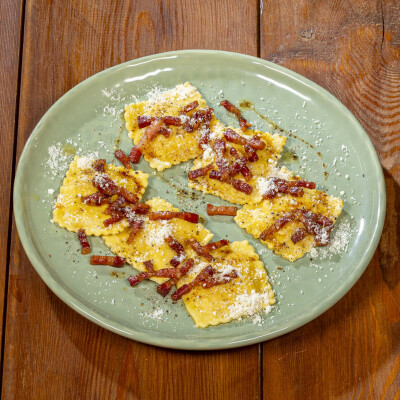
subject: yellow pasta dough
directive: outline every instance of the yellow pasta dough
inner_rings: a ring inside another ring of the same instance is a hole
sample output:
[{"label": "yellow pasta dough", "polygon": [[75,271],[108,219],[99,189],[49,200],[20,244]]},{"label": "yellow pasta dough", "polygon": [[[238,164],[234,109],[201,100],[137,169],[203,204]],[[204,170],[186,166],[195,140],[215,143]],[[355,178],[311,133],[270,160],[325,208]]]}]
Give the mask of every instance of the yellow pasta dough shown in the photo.
[{"label": "yellow pasta dough", "polygon": [[[202,244],[207,244],[214,235],[200,224],[188,222],[182,219],[174,218],[168,221],[158,220],[150,220],[145,216],[143,216],[144,223],[143,227],[131,243],[126,242],[130,232],[130,228],[114,235],[108,235],[103,237],[105,244],[111,251],[119,256],[126,258],[128,263],[136,269],[140,271],[145,271],[143,262],[152,259],[155,270],[172,267],[169,262],[176,254],[165,241],[166,237],[171,235],[179,242],[184,245],[185,240],[193,238]],[[162,198],[154,198],[146,202],[151,208],[150,212],[157,211],[180,211]],[[186,248],[186,252],[190,258],[195,253],[190,248]],[[164,282],[166,278],[151,278],[158,282]]]},{"label": "yellow pasta dough", "polygon": [[[266,143],[265,149],[257,151],[258,161],[246,164],[254,176],[246,183],[253,187],[253,192],[249,195],[237,190],[231,184],[210,178],[208,175],[198,177],[194,180],[189,180],[189,187],[217,196],[232,203],[238,204],[259,203],[262,199],[262,195],[257,187],[257,179],[260,177],[268,177],[275,168],[283,148],[286,142],[286,137],[263,132],[250,130],[246,130],[246,137],[257,135],[260,139]],[[215,163],[216,159],[216,155],[212,148],[214,142],[216,137],[223,137],[223,132],[229,128],[224,126],[218,130],[219,135],[214,137],[209,146],[206,147],[204,153],[194,160],[193,166],[191,170],[202,168],[211,163],[215,164],[212,169],[219,170]],[[243,146],[237,144],[226,142],[227,148],[232,147],[236,149],[241,157],[243,154]],[[239,174],[233,178],[244,181],[243,175]],[[240,130],[229,127],[242,136],[244,134]],[[225,156],[233,162],[234,158],[228,155]]]},{"label": "yellow pasta dough", "polygon": [[[139,116],[143,115],[155,117],[172,116],[181,118],[182,122],[191,117],[196,110],[207,108],[206,102],[194,86],[188,83],[178,85],[171,90],[161,93],[153,99],[136,103],[126,106],[125,111],[126,126],[130,137],[136,146],[140,141],[146,129],[146,128],[139,129],[137,121]],[[161,171],[174,165],[187,161],[196,157],[202,153],[202,149],[199,145],[200,129],[188,133],[182,126],[174,126],[170,125],[167,127],[171,130],[171,134],[168,138],[160,134],[147,144],[143,150],[144,159],[148,162],[151,167]],[[183,116],[179,112],[186,106],[194,101],[198,101],[199,105],[196,109]],[[218,121],[214,116],[210,123],[210,130],[213,131]]]},{"label": "yellow pasta dough", "polygon": [[[250,204],[246,205],[239,211],[234,219],[240,227],[244,229],[258,240],[262,231],[263,231],[271,226],[286,213],[303,208],[316,214],[320,214],[331,219],[334,223],[340,214],[343,207],[343,201],[339,199],[314,189],[304,189],[304,193],[303,197],[294,197],[290,195],[281,195],[269,200],[265,200],[258,204]],[[272,250],[284,258],[292,262],[302,257],[315,246],[315,239],[313,235],[308,235],[296,244],[292,242],[291,237],[298,228],[304,225],[298,221],[292,221],[285,225],[275,233],[271,239],[259,241],[265,244]]]},{"label": "yellow pasta dough", "polygon": [[[62,184],[55,206],[53,213],[53,221],[69,231],[76,232],[80,229],[84,229],[87,235],[93,235],[98,236],[112,234],[122,231],[129,225],[125,219],[109,226],[105,227],[103,222],[111,216],[104,213],[107,205],[94,206],[85,204],[81,201],[81,197],[95,193],[97,190],[92,183],[93,178],[97,172],[91,167],[94,160],[84,157],[76,157],[70,165]],[[116,166],[110,164],[105,166],[105,172],[117,185],[125,188],[141,197],[147,186],[148,174]]]},{"label": "yellow pasta dough", "polygon": [[263,310],[268,311],[275,302],[274,293],[268,279],[267,273],[253,247],[246,241],[234,242],[212,252],[214,259],[213,263],[197,262],[193,268],[178,283],[178,287],[191,282],[202,269],[210,264],[221,274],[227,273],[233,269],[237,271],[239,276],[226,283],[208,288],[196,286],[188,294],[183,296],[184,303],[188,312],[193,319],[197,327],[204,328],[211,325],[217,325],[257,313]]}]

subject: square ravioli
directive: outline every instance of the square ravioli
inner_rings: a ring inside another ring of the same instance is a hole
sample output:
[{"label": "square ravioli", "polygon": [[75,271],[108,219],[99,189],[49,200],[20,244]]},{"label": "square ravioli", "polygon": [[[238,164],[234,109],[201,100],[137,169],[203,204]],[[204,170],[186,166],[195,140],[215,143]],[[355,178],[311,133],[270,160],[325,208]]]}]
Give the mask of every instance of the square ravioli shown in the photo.
[{"label": "square ravioli", "polygon": [[284,258],[292,262],[302,257],[316,245],[315,237],[312,235],[307,235],[301,240],[295,244],[291,240],[292,236],[298,228],[303,228],[304,226],[301,222],[294,220],[289,222],[276,232],[273,235],[270,239],[264,240],[260,240],[260,234],[266,229],[270,227],[287,213],[289,213],[297,209],[304,209],[328,218],[334,223],[340,214],[343,207],[343,201],[318,190],[304,188],[304,195],[301,197],[294,197],[288,194],[278,196],[272,199],[267,199],[258,204],[250,204],[246,205],[239,211],[234,219],[239,226],[266,245],[270,249]]},{"label": "square ravioli", "polygon": [[271,306],[276,302],[265,268],[254,249],[247,241],[232,243],[212,252],[215,261],[210,263],[204,262],[199,262],[193,266],[189,273],[178,282],[178,287],[190,282],[205,267],[210,264],[219,272],[226,273],[234,269],[238,272],[238,277],[226,283],[208,288],[196,286],[187,294],[182,297],[187,311],[194,321],[197,327],[203,328],[229,322],[244,317],[253,315],[262,311],[267,312],[271,310]]},{"label": "square ravioli", "polygon": [[[258,150],[257,154],[259,158],[256,162],[250,162],[246,164],[253,176],[247,182],[253,189],[251,193],[247,194],[236,189],[229,183],[210,178],[208,174],[189,181],[188,185],[192,188],[206,193],[215,195],[232,203],[241,205],[251,203],[259,203],[262,199],[262,195],[257,182],[258,178],[273,176],[276,169],[277,162],[280,157],[281,153],[286,142],[286,137],[276,134],[272,134],[248,129],[245,136],[241,130],[230,127],[226,127],[221,124],[216,135],[212,136],[210,144],[204,147],[204,153],[194,160],[192,171],[205,167],[213,162],[213,170],[219,170],[215,163],[216,159],[216,154],[213,148],[215,139],[220,139],[224,137],[223,133],[227,129],[231,129],[241,136],[248,139],[254,136],[258,136],[267,146],[262,150]],[[226,141],[227,149],[234,148],[237,152],[239,158],[245,155],[242,145]],[[236,160],[227,150],[226,159],[232,163]],[[240,173],[232,177],[244,181]]]},{"label": "square ravioli", "polygon": [[[123,230],[128,226],[128,222],[123,220],[105,227],[103,222],[111,217],[104,213],[108,205],[104,204],[99,206],[84,204],[81,200],[82,197],[90,195],[99,191],[93,186],[92,181],[97,172],[93,169],[94,159],[77,156],[71,163],[62,184],[53,212],[53,221],[62,227],[72,232],[76,232],[80,229],[84,229],[86,234],[98,236],[118,233]],[[148,174],[118,166],[119,167],[109,164],[105,166],[105,172],[117,185],[125,188],[131,192],[137,194],[140,198],[143,194],[148,183]]]},{"label": "square ravioli", "polygon": [[[197,111],[207,107],[206,101],[202,97],[195,87],[188,82],[181,84],[148,100],[126,106],[125,113],[126,127],[129,133],[129,136],[133,141],[137,146],[144,135],[146,128],[138,128],[138,117],[143,115],[153,117],[162,117],[169,116],[181,118],[182,123],[186,122]],[[142,151],[144,158],[151,167],[161,171],[174,165],[185,162],[198,156],[203,152],[199,145],[199,141],[201,134],[201,127],[191,132],[187,132],[183,126],[179,126],[167,125],[171,132],[170,136],[166,137],[160,134],[148,143],[147,143]],[[198,107],[184,115],[181,114],[181,110],[186,106],[195,101],[199,103]],[[218,120],[213,116],[210,122],[210,130],[213,131]]]},{"label": "square ravioli", "polygon": [[[155,270],[171,267],[170,261],[176,254],[169,246],[164,239],[171,235],[183,245],[187,239],[194,238],[203,245],[207,244],[211,239],[213,235],[210,231],[204,228],[201,224],[188,222],[182,219],[174,218],[171,220],[150,220],[145,216],[141,216],[145,222],[143,228],[138,233],[131,243],[127,242],[130,232],[129,228],[115,235],[108,235],[103,237],[104,242],[111,251],[121,257],[126,258],[128,263],[136,269],[140,271],[146,271],[143,262],[152,259]],[[158,211],[180,211],[168,202],[159,198],[154,198],[146,202],[151,208],[149,212]],[[195,253],[192,249],[184,247],[189,258],[193,257]],[[161,283],[168,279],[162,278],[152,278],[152,280]]]}]

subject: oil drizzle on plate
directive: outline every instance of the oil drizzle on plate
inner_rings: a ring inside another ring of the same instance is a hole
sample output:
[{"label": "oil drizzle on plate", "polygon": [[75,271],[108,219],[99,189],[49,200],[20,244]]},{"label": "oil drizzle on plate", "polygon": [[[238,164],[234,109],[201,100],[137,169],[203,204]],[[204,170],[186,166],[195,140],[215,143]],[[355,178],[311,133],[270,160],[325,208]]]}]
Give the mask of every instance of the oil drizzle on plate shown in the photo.
[{"label": "oil drizzle on plate", "polygon": [[[256,113],[259,117],[267,122],[271,126],[273,130],[276,130],[304,143],[311,149],[315,149],[314,145],[308,142],[304,139],[296,135],[292,132],[286,130],[277,124],[266,116],[256,109],[251,101],[247,100],[242,100],[239,104],[240,109],[247,109],[252,111]],[[322,153],[318,151],[316,154],[320,157],[322,162],[322,166],[324,169],[324,176],[326,181],[328,176],[328,172],[326,170],[326,165],[323,161]]]},{"label": "oil drizzle on plate", "polygon": [[61,145],[61,148],[62,154],[68,156],[72,156],[76,154],[76,148],[73,146],[67,143],[65,143]]},{"label": "oil drizzle on plate", "polygon": [[121,123],[118,136],[117,137],[114,141],[114,145],[115,147],[114,149],[115,151],[119,149],[119,146],[121,141],[122,135],[124,131],[125,127],[125,123],[124,110],[122,110],[119,115],[121,122]]}]

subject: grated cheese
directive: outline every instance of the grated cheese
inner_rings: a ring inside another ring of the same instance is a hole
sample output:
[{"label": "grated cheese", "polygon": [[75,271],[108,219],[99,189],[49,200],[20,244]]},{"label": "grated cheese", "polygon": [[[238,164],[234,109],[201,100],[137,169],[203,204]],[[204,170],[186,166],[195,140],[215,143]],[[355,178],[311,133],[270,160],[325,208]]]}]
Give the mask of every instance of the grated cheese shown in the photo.
[{"label": "grated cheese", "polygon": [[317,258],[321,260],[327,259],[331,259],[334,255],[339,254],[346,252],[348,248],[349,242],[353,234],[353,230],[350,222],[346,221],[339,224],[332,234],[328,246],[324,247],[315,247],[311,249],[310,254],[311,258]]},{"label": "grated cheese", "polygon": [[147,231],[146,236],[146,243],[150,246],[160,246],[164,244],[165,240],[168,236],[172,235],[173,231],[173,226],[168,223],[168,221],[161,221],[161,226],[160,226],[156,229],[152,229]]},{"label": "grated cheese", "polygon": [[77,164],[78,168],[85,170],[92,169],[93,162],[96,161],[92,158],[88,157],[79,157],[77,161]]},{"label": "grated cheese", "polygon": [[259,312],[263,309],[265,313],[269,313],[273,308],[269,305],[264,308],[265,304],[269,303],[269,292],[257,293],[254,289],[249,293],[245,293],[237,296],[235,303],[228,308],[229,312],[229,317],[233,319],[240,319],[245,316],[251,316]]}]

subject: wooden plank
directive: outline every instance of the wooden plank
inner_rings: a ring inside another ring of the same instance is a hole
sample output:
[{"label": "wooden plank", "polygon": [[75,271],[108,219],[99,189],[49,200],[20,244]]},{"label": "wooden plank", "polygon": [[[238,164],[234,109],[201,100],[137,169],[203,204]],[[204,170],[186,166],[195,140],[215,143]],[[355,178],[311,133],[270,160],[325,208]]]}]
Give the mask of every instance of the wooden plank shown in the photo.
[{"label": "wooden plank", "polygon": [[400,219],[399,215],[400,181],[400,12],[397,2],[360,0],[353,2],[331,2],[304,0],[297,2],[296,7],[289,9],[288,3],[271,0],[264,1],[261,19],[261,56],[291,69],[309,78],[327,89],[343,102],[357,117],[373,141],[384,168],[387,190],[387,217],[380,245],[371,263],[358,283],[339,303],[321,317],[299,330],[264,345],[264,396],[275,398],[285,390],[285,399],[309,398],[350,398],[354,399],[375,398],[400,398],[400,274],[398,266],[400,258]]},{"label": "wooden plank", "polygon": [[[131,341],[106,331],[85,320],[62,303],[47,289],[27,260],[14,226],[13,230],[10,269],[3,398],[60,399],[80,399],[109,398],[144,399],[179,398],[183,395],[192,399],[254,399],[259,397],[259,345],[239,350],[207,353],[197,353],[159,349]],[[84,2],[76,0],[36,1],[28,0],[26,8],[26,30],[24,46],[19,127],[18,132],[18,155],[36,123],[49,106],[70,88],[85,78],[109,66],[143,55],[182,48],[218,48],[257,55],[257,1],[237,1],[234,8],[229,0],[216,2],[212,0],[178,2],[168,1],[120,1]]]},{"label": "wooden plank", "polygon": [[[19,57],[19,53],[21,26],[21,17],[22,1],[5,0],[0,2],[0,13],[1,17],[0,30],[0,57],[1,61],[0,78],[0,121],[1,125],[0,144],[0,203],[2,206],[0,214],[0,227],[1,231],[0,238],[0,318],[2,325],[0,329],[0,343],[3,339],[3,322],[5,301],[5,294],[9,245],[9,231],[11,230],[10,217],[10,192],[12,187],[13,173],[13,157],[15,130],[15,122],[18,86]],[[2,353],[0,357],[2,360]]]}]

